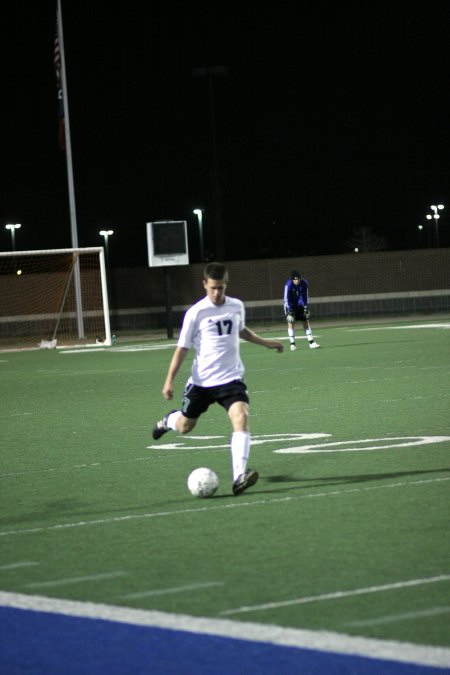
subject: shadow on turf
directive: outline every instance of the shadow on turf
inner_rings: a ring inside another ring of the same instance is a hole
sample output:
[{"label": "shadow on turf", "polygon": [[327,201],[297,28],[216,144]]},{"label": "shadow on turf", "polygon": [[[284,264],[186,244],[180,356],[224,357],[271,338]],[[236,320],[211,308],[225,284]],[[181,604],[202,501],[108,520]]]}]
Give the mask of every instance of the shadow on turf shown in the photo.
[{"label": "shadow on turf", "polygon": [[332,344],[326,345],[327,351],[332,349],[362,347],[371,346],[375,344],[378,345],[388,345],[404,343],[410,343],[415,341],[412,337],[411,339],[393,340],[376,341],[358,342],[348,342],[340,344]]},{"label": "shadow on turf", "polygon": [[[61,500],[43,503],[40,510],[25,513],[15,516],[0,518],[0,527],[10,527],[20,525],[27,525],[30,527],[45,527],[55,525],[55,519],[65,518],[76,519],[96,519],[108,517],[112,514],[115,516],[132,515],[130,516],[138,515],[148,510],[148,503],[134,504],[127,507],[119,507],[89,509],[89,504],[79,500]],[[169,504],[180,504],[180,499],[176,499],[162,502],[156,506],[165,507]]]},{"label": "shadow on turf", "polygon": [[[78,514],[80,507],[86,506],[81,499],[61,499],[41,504],[41,509],[36,511],[19,514],[15,516],[7,516],[0,518],[0,526],[9,526],[28,523],[32,524],[41,520],[46,521],[53,519],[55,515],[68,514]],[[84,515],[84,511],[81,515]]]},{"label": "shadow on turf", "polygon": [[[450,472],[450,467],[438,469],[430,469],[374,474],[359,474],[348,476],[299,477],[289,474],[284,474],[261,477],[256,487],[252,488],[251,493],[254,494],[271,492],[275,493],[299,489],[298,483],[303,483],[303,489],[309,489],[313,487],[323,487],[379,481],[396,478],[444,473]],[[13,517],[0,518],[0,526],[8,526],[52,520],[56,514],[60,515],[64,513],[69,514],[73,517],[81,517],[92,516],[101,517],[108,513],[118,513],[116,508],[89,511],[81,500],[59,500],[44,504],[41,512],[28,513]],[[230,494],[217,494],[207,500],[196,500],[201,502],[222,499],[231,499],[236,501],[237,497],[230,490]],[[263,482],[272,484],[296,483],[288,487],[278,488],[273,490],[261,489]],[[133,505],[127,508],[120,509],[120,513],[128,512],[139,514],[144,506]],[[164,501],[161,505],[178,504],[180,499]]]},{"label": "shadow on turf", "polygon": [[[306,477],[298,477],[291,475],[277,475],[269,476],[262,479],[267,483],[308,483],[303,487],[307,488],[314,487],[314,483],[321,487],[345,484],[351,484],[363,482],[379,481],[394,478],[399,478],[408,476],[423,475],[438,473],[449,473],[450,467],[449,468],[417,470],[411,471],[404,471],[376,474],[358,474],[350,476],[326,476],[310,478]],[[297,489],[297,485],[292,487],[283,489]]]}]

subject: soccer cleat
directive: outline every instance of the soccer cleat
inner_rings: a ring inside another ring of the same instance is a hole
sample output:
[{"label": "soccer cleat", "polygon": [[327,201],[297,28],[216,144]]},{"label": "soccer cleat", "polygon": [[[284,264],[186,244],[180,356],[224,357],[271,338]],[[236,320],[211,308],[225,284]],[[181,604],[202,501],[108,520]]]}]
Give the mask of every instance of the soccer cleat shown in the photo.
[{"label": "soccer cleat", "polygon": [[309,343],[309,347],[312,349],[315,349],[320,348],[320,345],[314,341]]},{"label": "soccer cleat", "polygon": [[242,474],[234,481],[232,489],[235,496],[242,494],[246,489],[252,486],[257,482],[259,475],[257,471],[252,469],[248,469]]},{"label": "soccer cleat", "polygon": [[172,413],[177,411],[173,410],[168,413],[160,420],[157,422],[153,428],[152,435],[154,440],[158,440],[162,436],[170,430],[167,425],[168,416]]},{"label": "soccer cleat", "polygon": [[290,346],[290,350],[293,351],[295,351],[297,349],[295,344],[291,344]]}]

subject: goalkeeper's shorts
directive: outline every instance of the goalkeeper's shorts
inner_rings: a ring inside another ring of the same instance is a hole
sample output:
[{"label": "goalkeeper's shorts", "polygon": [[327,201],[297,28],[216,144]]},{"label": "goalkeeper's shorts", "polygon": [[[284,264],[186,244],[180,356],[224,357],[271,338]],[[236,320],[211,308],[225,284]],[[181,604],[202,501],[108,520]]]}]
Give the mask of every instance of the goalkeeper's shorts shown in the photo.
[{"label": "goalkeeper's shorts", "polygon": [[293,310],[286,310],[286,313],[285,311],[286,316],[290,315],[294,317],[296,321],[306,321],[309,317],[310,315],[308,307],[303,306],[299,306]]}]

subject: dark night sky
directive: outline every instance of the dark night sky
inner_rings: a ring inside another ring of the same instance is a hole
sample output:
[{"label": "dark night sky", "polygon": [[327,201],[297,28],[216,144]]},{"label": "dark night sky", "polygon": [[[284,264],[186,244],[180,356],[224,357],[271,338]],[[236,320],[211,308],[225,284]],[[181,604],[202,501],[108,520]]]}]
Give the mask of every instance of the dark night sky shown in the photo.
[{"label": "dark night sky", "polygon": [[[417,224],[430,228],[425,216],[431,204],[444,203],[439,232],[441,245],[450,245],[449,81],[450,0],[322,0],[270,1],[263,9],[238,2],[175,0],[129,0],[116,7],[106,1],[62,0],[79,245],[101,245],[100,228],[111,227],[110,254],[112,266],[147,265],[145,223],[150,219],[188,219],[193,263],[198,260],[195,207],[204,208],[205,248],[216,256],[221,250],[214,233],[223,229],[225,260],[350,252],[355,231],[363,227],[385,240],[386,249],[415,248],[421,244]],[[56,2],[17,0],[2,8],[2,157],[0,219],[0,249],[9,250],[12,241],[4,223],[23,223],[15,238],[17,249],[71,246],[65,153],[58,148],[53,44]],[[207,76],[194,77],[192,69],[221,66],[227,73],[212,76],[214,135]]]}]

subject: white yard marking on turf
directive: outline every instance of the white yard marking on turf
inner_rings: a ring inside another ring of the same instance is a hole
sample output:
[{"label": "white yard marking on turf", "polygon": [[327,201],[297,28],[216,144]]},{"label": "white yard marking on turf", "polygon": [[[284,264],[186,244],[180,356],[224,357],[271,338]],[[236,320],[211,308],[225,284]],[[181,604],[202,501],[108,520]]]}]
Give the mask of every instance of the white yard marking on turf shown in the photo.
[{"label": "white yard marking on turf", "polygon": [[20,417],[28,415],[32,415],[36,413],[31,412],[28,412],[24,411],[25,412],[16,413],[12,413],[9,415],[7,416],[12,417]]},{"label": "white yard marking on turf", "polygon": [[95,347],[91,349],[87,348],[77,349],[63,350],[65,349],[58,350],[59,355],[60,354],[70,354],[91,353],[97,353],[102,351],[106,351],[107,348],[103,347]]},{"label": "white yard marking on turf", "polygon": [[406,663],[412,663],[440,667],[450,666],[450,648],[439,647],[351,636],[323,630],[318,631],[281,627],[276,625],[234,621],[209,617],[201,617],[120,607],[103,604],[81,602],[12,593],[0,592],[0,606],[39,612],[56,613],[67,616],[115,622],[131,625],[187,632],[289,647],[300,649],[311,649],[334,653],[360,656]]},{"label": "white yard marking on turf", "polygon": [[160,450],[180,450],[185,449],[194,450],[223,449],[230,449],[230,443],[216,445],[188,446],[185,442],[181,441],[179,442],[169,443],[163,444],[146,446],[147,449]]},{"label": "white yard marking on turf", "polygon": [[14,563],[8,564],[7,564],[0,566],[0,571],[6,571],[35,566],[39,565],[39,563],[38,562],[28,561],[22,561]]},{"label": "white yard marking on turf", "polygon": [[[176,437],[180,439],[172,443],[153,445],[147,446],[147,449],[165,450],[190,449],[188,450],[219,449],[229,449],[229,441],[223,444],[193,446],[190,440],[209,440],[215,438],[220,439],[226,436],[189,436],[187,437]],[[261,445],[274,442],[279,440],[292,442],[302,440],[310,440],[331,437],[330,433],[318,432],[316,433],[287,433],[258,435],[252,436],[252,446]]]},{"label": "white yard marking on turf", "polygon": [[93,581],[99,581],[113,578],[126,576],[128,574],[123,571],[116,571],[112,572],[102,573],[99,574],[65,578],[61,579],[56,579],[44,581],[28,583],[25,586],[26,588],[53,587],[69,585]]},{"label": "white yard marking on turf", "polygon": [[372,619],[347,622],[345,625],[349,626],[358,627],[380,625],[388,623],[398,623],[406,620],[415,620],[419,618],[441,615],[442,614],[450,613],[450,606],[444,606],[442,607],[438,607],[422,610],[389,615]]},{"label": "white yard marking on turf", "polygon": [[[417,437],[370,438],[352,441],[344,441],[327,443],[312,445],[307,445],[290,448],[283,448],[274,450],[273,453],[284,454],[293,454],[324,453],[351,451],[386,450],[391,448],[412,447],[450,441],[450,436],[421,436]],[[377,443],[377,445],[358,447],[346,447],[346,446],[365,443]],[[406,441],[399,443],[393,443],[390,441]]]},{"label": "white yard marking on turf", "polygon": [[248,502],[240,500],[214,505],[214,498],[210,499],[207,506],[158,512],[120,516],[109,518],[58,524],[49,526],[44,526],[27,529],[17,530],[0,531],[0,537],[20,535],[54,531],[62,531],[67,529],[103,525],[148,519],[207,512],[224,509],[269,506],[274,504],[294,502],[300,500],[313,498],[332,497],[383,489],[393,489],[449,481],[450,477],[443,477],[381,485],[358,488],[351,488],[333,491],[276,497],[271,499],[256,499]]},{"label": "white yard marking on turf", "polygon": [[333,600],[367,594],[376,593],[428,584],[450,581],[450,575],[441,575],[433,577],[423,578],[409,580],[376,586],[355,589],[346,591],[339,591],[312,596],[308,596],[301,598],[295,598],[288,600],[265,603],[257,605],[245,606],[221,611],[220,615],[225,616],[233,614],[237,614],[274,609],[296,605],[307,604],[329,600]]},{"label": "white yard marking on turf", "polygon": [[176,344],[172,343],[172,344],[142,345],[137,345],[123,346],[111,348],[111,351],[118,352],[128,352],[145,351],[174,349]]},{"label": "white yard marking on turf", "polygon": [[224,438],[224,436],[223,435],[209,436],[199,436],[191,435],[190,433],[190,439],[195,440],[211,440]]},{"label": "white yard marking on turf", "polygon": [[169,594],[175,594],[194,590],[196,591],[205,588],[215,587],[224,585],[224,582],[198,582],[200,583],[191,584],[177,587],[161,589],[157,589],[130,593],[118,596],[116,597],[123,599],[138,599]]},{"label": "white yard marking on turf", "polygon": [[450,323],[432,323],[428,324],[414,324],[410,325],[388,326],[381,326],[373,327],[359,328],[345,329],[351,332],[362,332],[366,331],[387,330],[419,329],[427,329],[431,328],[446,329],[450,329]]},{"label": "white yard marking on turf", "polygon": [[97,353],[101,351],[106,351],[118,353],[123,352],[134,352],[143,351],[162,350],[173,349],[176,344],[162,344],[152,345],[146,344],[148,345],[134,345],[115,347],[98,347],[74,349],[63,350],[59,351],[60,354],[64,354]]}]

